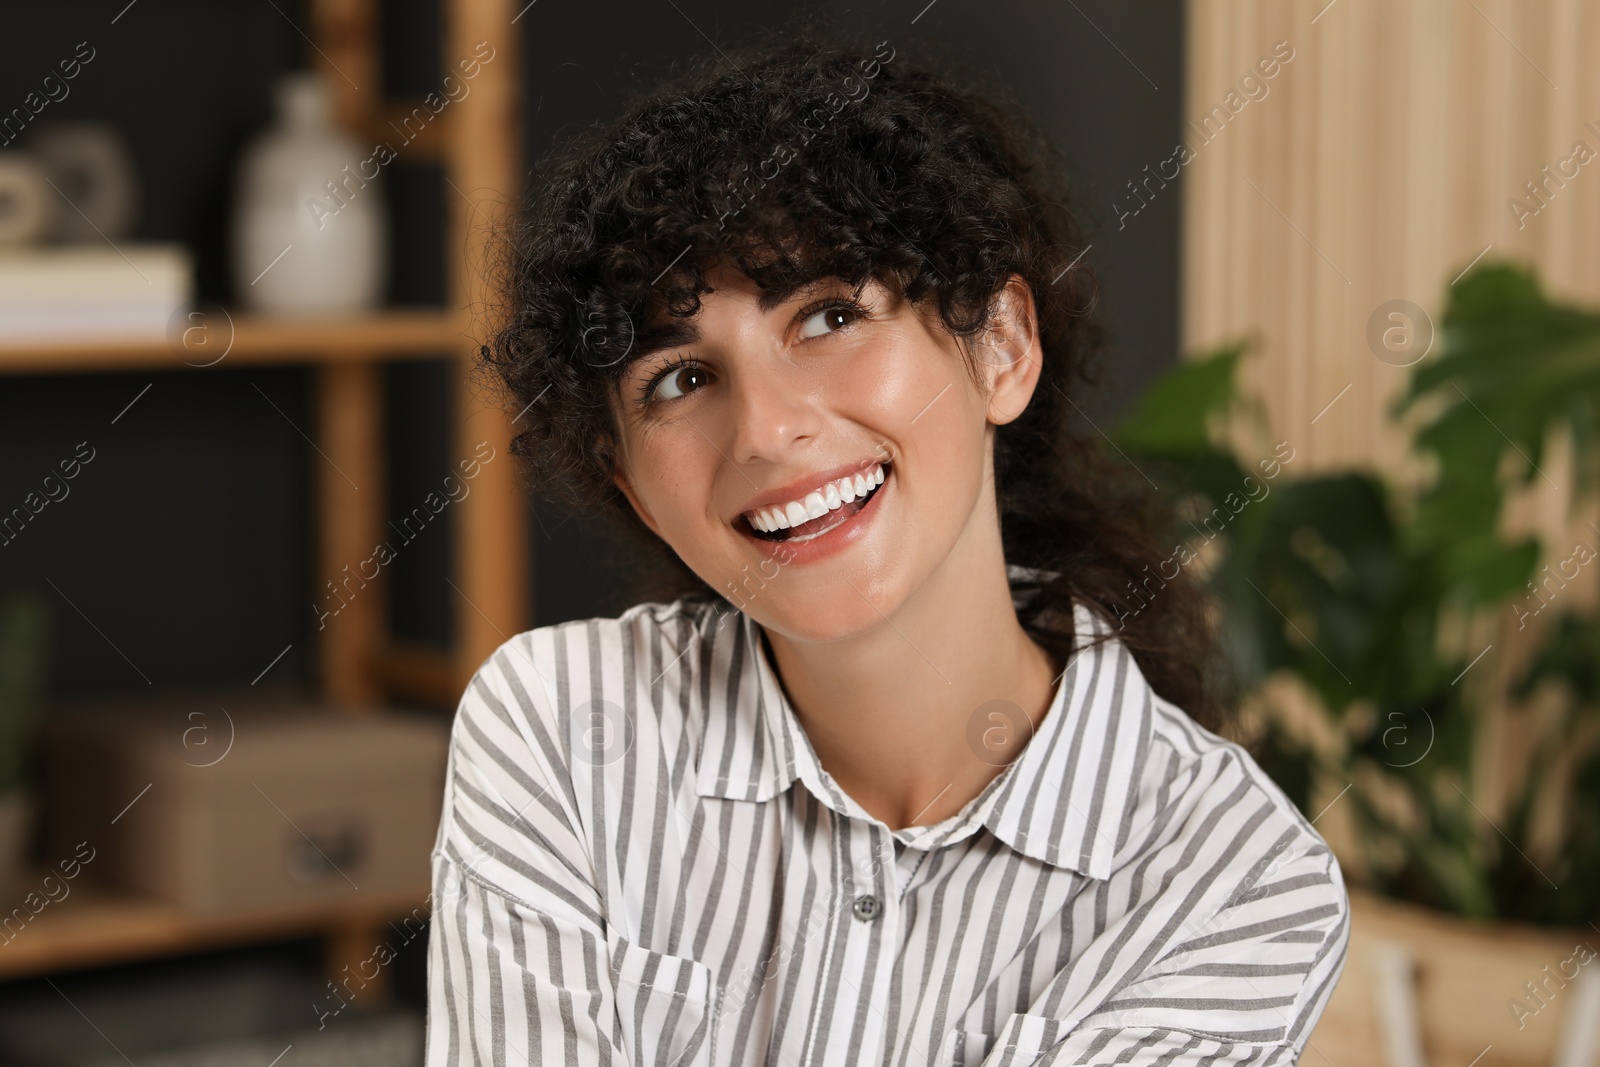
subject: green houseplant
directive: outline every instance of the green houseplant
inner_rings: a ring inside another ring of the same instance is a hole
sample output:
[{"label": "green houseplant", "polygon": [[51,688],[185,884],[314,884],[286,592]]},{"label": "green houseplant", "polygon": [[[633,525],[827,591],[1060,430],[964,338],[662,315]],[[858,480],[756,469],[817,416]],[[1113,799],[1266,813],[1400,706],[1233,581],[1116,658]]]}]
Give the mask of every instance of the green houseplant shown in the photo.
[{"label": "green houseplant", "polygon": [[[1593,497],[1600,460],[1600,315],[1547,300],[1533,275],[1510,265],[1485,265],[1452,285],[1433,353],[1417,365],[1391,413],[1431,473],[1421,486],[1400,486],[1369,470],[1280,477],[1260,493],[1261,478],[1216,441],[1222,426],[1250,424],[1251,403],[1234,384],[1244,345],[1233,345],[1177,367],[1151,388],[1111,437],[1133,464],[1173,496],[1180,519],[1172,534],[1209,550],[1205,581],[1219,609],[1227,668],[1239,695],[1262,694],[1269,678],[1289,676],[1316,697],[1334,744],[1313,744],[1268,710],[1251,747],[1264,767],[1306,813],[1315,776],[1350,785],[1338,802],[1350,805],[1362,851],[1362,880],[1385,895],[1467,917],[1572,927],[1600,918],[1600,618],[1564,587],[1592,559],[1600,535],[1572,548],[1502,534],[1508,493],[1540,477],[1549,441],[1562,432],[1572,441],[1574,506]],[[1528,697],[1547,684],[1565,695],[1560,719],[1522,724],[1540,732],[1531,766],[1496,819],[1472,800],[1485,701]],[[1542,627],[1536,653],[1503,695],[1489,691],[1487,651],[1502,612]],[[1536,808],[1556,804],[1559,842],[1534,834]],[[1129,585],[1131,612],[1148,593],[1149,582]]]}]

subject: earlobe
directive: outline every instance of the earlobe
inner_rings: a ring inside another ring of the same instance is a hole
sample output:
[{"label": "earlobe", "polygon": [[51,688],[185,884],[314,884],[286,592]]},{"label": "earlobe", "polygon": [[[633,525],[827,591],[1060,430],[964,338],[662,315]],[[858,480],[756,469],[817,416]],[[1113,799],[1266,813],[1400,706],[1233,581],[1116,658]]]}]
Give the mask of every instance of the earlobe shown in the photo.
[{"label": "earlobe", "polygon": [[634,492],[625,474],[618,470],[613,475],[613,482],[624,495],[644,524],[659,537],[660,533],[658,526],[646,507],[642,503]]},{"label": "earlobe", "polygon": [[643,504],[635,492],[627,475],[628,455],[626,439],[611,438],[607,443],[609,456],[608,465],[611,469],[611,478],[615,486],[621,491],[643,523],[657,536],[661,536],[658,526],[648,510]]}]

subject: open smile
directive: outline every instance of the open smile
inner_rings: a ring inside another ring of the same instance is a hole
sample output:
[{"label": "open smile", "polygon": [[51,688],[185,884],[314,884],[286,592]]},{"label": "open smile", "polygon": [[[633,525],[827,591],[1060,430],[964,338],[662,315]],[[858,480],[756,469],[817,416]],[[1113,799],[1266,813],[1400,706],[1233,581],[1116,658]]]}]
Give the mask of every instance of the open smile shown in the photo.
[{"label": "open smile", "polygon": [[830,481],[797,499],[747,512],[742,517],[757,537],[767,540],[803,542],[818,536],[859,512],[884,481],[889,465],[879,462],[865,471]]},{"label": "open smile", "polygon": [[796,499],[747,511],[734,523],[737,529],[769,550],[784,546],[784,553],[791,561],[823,555],[854,540],[865,519],[879,509],[869,507],[880,495],[879,491],[892,477],[893,469],[890,463],[876,463],[862,472],[832,480]]}]

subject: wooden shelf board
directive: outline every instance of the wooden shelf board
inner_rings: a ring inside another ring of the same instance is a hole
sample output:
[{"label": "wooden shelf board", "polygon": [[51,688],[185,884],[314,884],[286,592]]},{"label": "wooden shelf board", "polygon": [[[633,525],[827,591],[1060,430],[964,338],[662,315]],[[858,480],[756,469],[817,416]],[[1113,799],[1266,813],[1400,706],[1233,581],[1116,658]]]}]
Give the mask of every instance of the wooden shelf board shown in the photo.
[{"label": "wooden shelf board", "polygon": [[11,979],[295,937],[322,934],[356,923],[381,923],[427,909],[428,889],[425,885],[407,894],[352,893],[349,903],[322,904],[270,912],[215,916],[196,914],[174,904],[79,880],[64,898],[49,903],[21,929],[9,929],[10,941],[0,941],[0,980]]},{"label": "wooden shelf board", "polygon": [[458,353],[467,346],[468,326],[465,318],[450,310],[403,309],[356,317],[328,318],[269,318],[230,313],[226,316],[210,315],[200,327],[211,334],[188,352],[175,349],[164,339],[72,339],[44,342],[10,342],[0,339],[0,374],[19,374],[130,370],[179,370],[240,365],[367,362],[386,359],[433,357]]}]

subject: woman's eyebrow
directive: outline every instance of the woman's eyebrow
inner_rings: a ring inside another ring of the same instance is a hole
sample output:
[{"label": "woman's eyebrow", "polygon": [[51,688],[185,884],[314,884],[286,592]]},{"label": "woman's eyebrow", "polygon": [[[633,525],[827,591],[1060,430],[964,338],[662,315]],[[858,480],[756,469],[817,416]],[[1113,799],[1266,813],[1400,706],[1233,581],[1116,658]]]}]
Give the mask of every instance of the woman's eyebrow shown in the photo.
[{"label": "woman's eyebrow", "polygon": [[[698,343],[702,336],[694,322],[678,320],[653,330],[638,339],[624,360],[624,368],[663,350]],[[781,304],[826,290],[845,283],[835,277],[827,276],[773,290],[763,290],[758,297],[757,306],[763,312],[770,312]]]},{"label": "woman's eyebrow", "polygon": [[758,308],[764,312],[769,312],[781,304],[791,300],[808,296],[844,284],[843,280],[833,276],[825,276],[778,289],[763,291],[758,298]]},{"label": "woman's eyebrow", "polygon": [[679,320],[654,329],[638,338],[623,360],[624,369],[663,350],[697,343],[701,337],[698,326],[690,322]]}]

